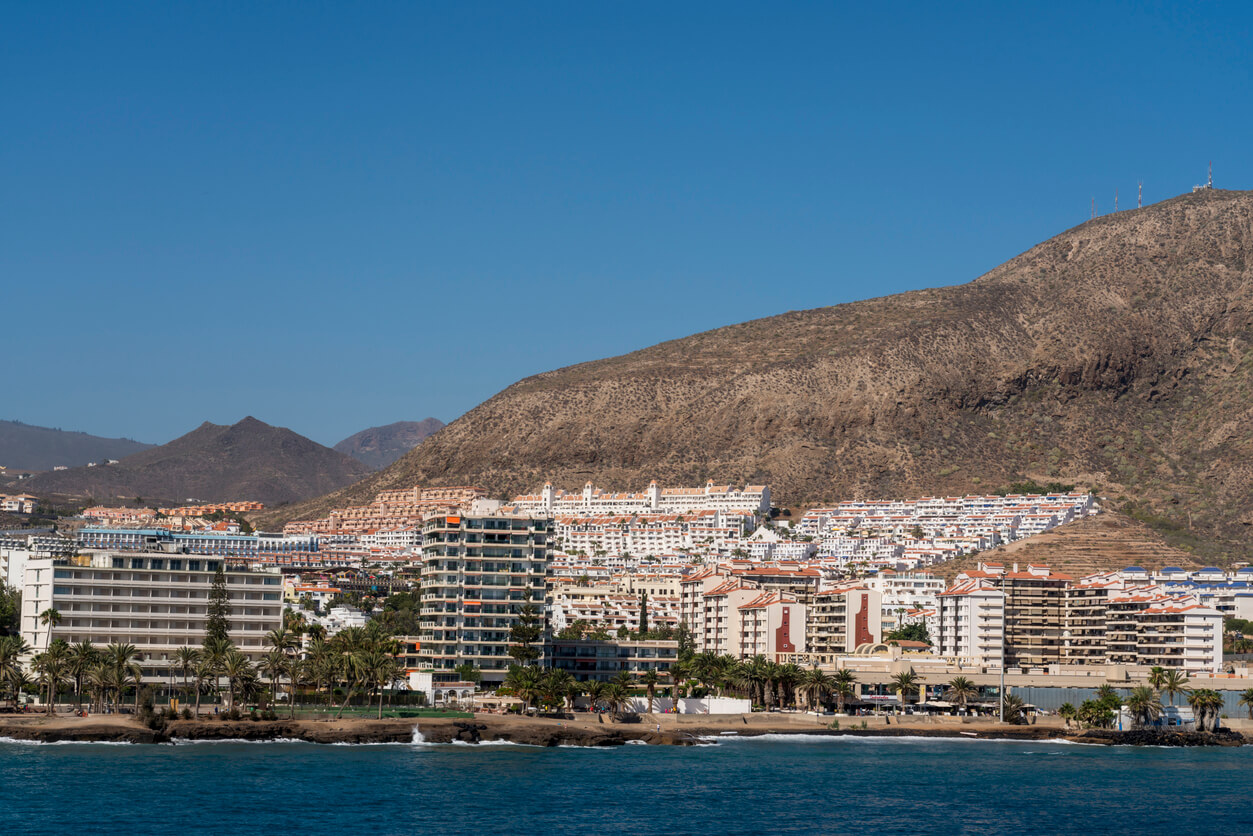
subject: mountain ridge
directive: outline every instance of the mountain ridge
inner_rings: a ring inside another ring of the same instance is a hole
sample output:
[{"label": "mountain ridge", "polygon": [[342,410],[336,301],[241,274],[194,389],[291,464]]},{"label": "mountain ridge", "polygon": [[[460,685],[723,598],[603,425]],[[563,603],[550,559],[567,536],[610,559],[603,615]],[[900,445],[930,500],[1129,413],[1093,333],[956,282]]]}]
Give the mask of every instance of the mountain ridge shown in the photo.
[{"label": "mountain ridge", "polygon": [[780,501],[792,506],[844,498],[980,492],[1026,478],[1082,483],[1204,550],[1232,558],[1249,555],[1248,528],[1253,519],[1253,346],[1253,193],[1210,190],[1088,221],[1044,241],[966,284],[921,290],[755,320],[671,340],[638,351],[528,376],[479,405],[383,471],[343,491],[291,510],[304,518],[344,502],[362,501],[379,489],[410,484],[476,484],[498,493],[532,490],[550,478],[558,487],[576,488],[589,479],[609,489],[640,488],[654,478],[671,483],[769,482]]},{"label": "mountain ridge", "polygon": [[234,425],[217,425],[206,421],[192,431],[164,445],[128,456],[115,465],[77,468],[37,475],[22,484],[28,492],[89,496],[101,502],[137,497],[180,503],[192,498],[211,502],[254,500],[270,505],[301,500],[335,490],[366,476],[369,470],[354,459],[325,447],[285,428],[273,427],[249,415]]},{"label": "mountain ridge", "polygon": [[427,438],[445,426],[444,422],[431,416],[421,421],[401,421],[360,431],[334,445],[332,449],[353,457],[373,470],[379,470],[391,464]]},{"label": "mountain ridge", "polygon": [[83,465],[91,461],[102,462],[109,459],[117,459],[155,446],[131,439],[101,437],[78,431],[70,431],[27,424],[22,421],[0,421],[0,463],[10,471],[45,471],[55,467]]}]

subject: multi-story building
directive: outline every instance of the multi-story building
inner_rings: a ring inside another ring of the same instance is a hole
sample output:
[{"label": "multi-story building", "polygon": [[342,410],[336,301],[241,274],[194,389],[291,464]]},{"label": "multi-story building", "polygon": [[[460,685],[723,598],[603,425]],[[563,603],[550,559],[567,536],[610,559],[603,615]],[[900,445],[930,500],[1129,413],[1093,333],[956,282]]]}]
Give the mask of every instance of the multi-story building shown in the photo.
[{"label": "multi-story building", "polygon": [[1140,665],[1176,668],[1195,673],[1216,673],[1222,669],[1222,612],[1203,605],[1193,596],[1152,605],[1141,611],[1137,643],[1137,661]]},{"label": "multi-story building", "polygon": [[636,675],[652,670],[662,674],[666,673],[677,659],[678,645],[677,641],[593,640],[565,640],[553,638],[548,641],[547,654],[551,667],[570,672],[577,681],[607,681],[624,672]]},{"label": "multi-story building", "polygon": [[165,528],[113,528],[89,526],[80,530],[78,537],[79,545],[85,549],[142,551],[174,547],[191,554],[250,559],[257,559],[261,554],[279,555],[318,551],[318,538],[311,535],[244,534],[238,531],[175,531]]},{"label": "multi-story building", "polygon": [[779,654],[798,654],[806,652],[806,606],[788,595],[771,592],[760,593],[752,600],[738,607],[739,653],[740,658],[749,658],[760,655],[772,660]]},{"label": "multi-story building", "polygon": [[645,491],[634,493],[612,493],[595,488],[589,481],[580,493],[569,493],[554,488],[551,483],[546,483],[538,494],[517,496],[513,499],[507,509],[519,513],[528,513],[553,517],[578,517],[629,514],[690,514],[701,511],[740,512],[767,514],[770,509],[770,487],[749,485],[742,488],[715,485],[711,479],[704,488],[662,488],[654,480]]},{"label": "multi-story building", "polygon": [[938,637],[934,637],[939,655],[966,663],[983,666],[1000,666],[1004,649],[1005,593],[985,578],[972,578],[959,581],[938,596]]},{"label": "multi-story building", "polygon": [[1111,596],[1122,590],[1125,585],[1117,573],[1102,573],[1083,578],[1067,586],[1064,591],[1064,610],[1063,614],[1061,660],[1062,664],[1097,665],[1106,662],[1107,642],[1109,631],[1109,604]]},{"label": "multi-story building", "polygon": [[541,629],[545,622],[545,579],[548,562],[549,520],[525,517],[440,515],[429,519],[424,526],[421,583],[421,659],[439,675],[452,676],[453,668],[469,662],[481,670],[484,683],[501,683],[514,660],[509,654],[510,632],[527,602],[537,608]]},{"label": "multi-story building", "polygon": [[1052,571],[1046,567],[1028,566],[1024,573],[1015,568],[1000,577],[999,584],[1005,594],[1005,664],[1010,667],[1037,668],[1060,663],[1062,659],[1062,637],[1067,585],[1073,580],[1071,576]]},{"label": "multi-story building", "polygon": [[863,644],[882,642],[882,597],[877,590],[860,587],[826,591],[816,595],[807,612],[806,644],[808,652],[824,663],[829,663],[836,657],[850,654]]},{"label": "multi-story building", "polygon": [[[170,674],[173,655],[179,647],[198,646],[204,642],[208,603],[213,580],[223,560],[172,553],[99,552],[73,557],[29,559],[25,567],[20,631],[35,653],[45,651],[53,639],[63,639],[72,644],[86,640],[101,646],[117,642],[137,647],[147,677]],[[276,571],[237,570],[227,566],[224,573],[229,605],[229,636],[239,649],[256,662],[264,654],[266,633],[282,626],[282,576]],[[43,624],[39,615],[50,608],[58,611],[62,620],[51,626]]]}]

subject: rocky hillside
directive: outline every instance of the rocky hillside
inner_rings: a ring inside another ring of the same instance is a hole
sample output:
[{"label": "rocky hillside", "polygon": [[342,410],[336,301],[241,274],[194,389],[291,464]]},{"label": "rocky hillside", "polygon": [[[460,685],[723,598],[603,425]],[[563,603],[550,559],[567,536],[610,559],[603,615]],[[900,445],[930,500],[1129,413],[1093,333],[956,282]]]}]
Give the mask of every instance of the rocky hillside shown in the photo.
[{"label": "rocky hillside", "polygon": [[442,421],[429,417],[420,422],[404,421],[361,431],[336,444],[333,449],[353,457],[373,470],[379,470],[391,464],[444,426]]},{"label": "rocky hillside", "polygon": [[625,355],[524,378],[471,411],[380,473],[351,489],[294,510],[305,516],[342,501],[364,499],[380,488],[413,484],[479,484],[497,493],[537,488],[545,479],[571,489],[590,479],[608,487],[641,487],[653,478],[673,483],[768,481],[780,501],[793,507],[829,499],[979,491],[1026,477],[1095,487],[1116,506],[1129,507],[1177,542],[1219,559],[1248,556],[1253,499],[1253,193],[1214,190],[1092,220],[1050,239],[966,285],[921,291],[756,320],[668,342]]},{"label": "rocky hillside", "polygon": [[56,494],[93,497],[98,503],[142,497],[149,501],[181,502],[192,498],[207,501],[255,500],[271,505],[305,499],[341,488],[366,476],[369,469],[356,460],[325,447],[284,428],[276,428],[249,416],[231,427],[205,423],[197,429],[165,445],[125,457],[117,465],[78,468],[42,474],[22,483],[24,490],[37,495]]},{"label": "rocky hillside", "polygon": [[103,462],[109,459],[118,459],[154,446],[128,439],[104,438],[82,433],[29,425],[14,421],[0,421],[0,464],[13,474],[19,471],[44,471],[59,466],[73,467],[91,462]]}]

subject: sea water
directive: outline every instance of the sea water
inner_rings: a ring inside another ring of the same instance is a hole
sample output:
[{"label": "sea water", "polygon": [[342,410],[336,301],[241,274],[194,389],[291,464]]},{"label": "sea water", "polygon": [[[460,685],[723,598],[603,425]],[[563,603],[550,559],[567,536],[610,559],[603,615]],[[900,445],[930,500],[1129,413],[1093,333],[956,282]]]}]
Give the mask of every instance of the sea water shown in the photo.
[{"label": "sea water", "polygon": [[702,747],[637,746],[597,749],[411,744],[332,746],[289,742],[161,745],[31,744],[0,742],[0,834],[287,834],[540,833],[550,836],[624,833],[651,834],[865,833],[870,834],[1126,834],[1253,833],[1253,806],[1248,797],[1253,748],[1119,748],[1034,742],[778,736],[752,739],[724,738]]}]

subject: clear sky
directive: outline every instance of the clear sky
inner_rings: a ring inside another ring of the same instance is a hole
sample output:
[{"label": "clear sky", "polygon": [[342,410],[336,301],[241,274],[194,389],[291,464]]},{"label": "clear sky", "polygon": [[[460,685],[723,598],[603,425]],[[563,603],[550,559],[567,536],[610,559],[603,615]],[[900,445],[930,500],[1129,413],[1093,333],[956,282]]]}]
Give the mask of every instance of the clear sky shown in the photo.
[{"label": "clear sky", "polygon": [[163,443],[208,420],[228,424],[249,414],[331,444],[366,426],[434,416],[449,421],[520,377],[748,319],[922,287],[961,283],[1086,218],[1094,196],[1101,211],[1134,206],[1137,179],[1150,203],[1190,189],[1213,158],[1219,188],[1253,187],[1253,15],[1248,4],[1044,4],[1029,13],[1018,4],[334,3],[7,3],[0,8],[0,327],[6,358],[0,418]]}]

